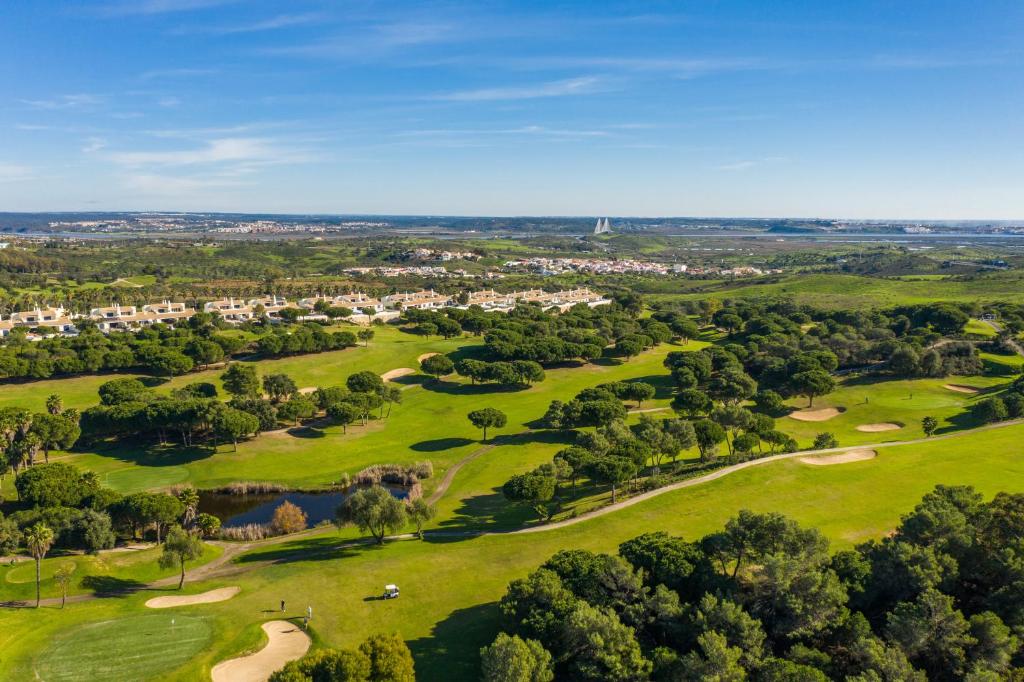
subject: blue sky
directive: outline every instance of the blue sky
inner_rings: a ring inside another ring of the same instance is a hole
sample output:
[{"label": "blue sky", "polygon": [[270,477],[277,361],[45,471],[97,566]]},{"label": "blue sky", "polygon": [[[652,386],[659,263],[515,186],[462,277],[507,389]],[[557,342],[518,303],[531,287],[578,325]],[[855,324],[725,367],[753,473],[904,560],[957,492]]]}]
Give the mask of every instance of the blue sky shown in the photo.
[{"label": "blue sky", "polygon": [[1024,215],[1024,6],[1019,0],[860,2],[849,1],[491,2],[144,0],[50,1],[6,2],[0,13],[0,210],[156,210],[499,215],[677,215],[1023,219]]}]

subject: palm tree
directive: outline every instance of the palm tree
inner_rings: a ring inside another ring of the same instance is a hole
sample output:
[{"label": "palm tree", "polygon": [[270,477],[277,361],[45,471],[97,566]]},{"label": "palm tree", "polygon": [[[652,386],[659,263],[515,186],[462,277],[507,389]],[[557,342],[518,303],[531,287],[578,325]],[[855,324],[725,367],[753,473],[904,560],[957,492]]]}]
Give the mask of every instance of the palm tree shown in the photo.
[{"label": "palm tree", "polygon": [[25,532],[24,539],[31,555],[34,559],[36,563],[36,582],[37,592],[36,609],[40,604],[41,562],[52,545],[54,540],[54,533],[50,528],[42,523],[37,523]]}]

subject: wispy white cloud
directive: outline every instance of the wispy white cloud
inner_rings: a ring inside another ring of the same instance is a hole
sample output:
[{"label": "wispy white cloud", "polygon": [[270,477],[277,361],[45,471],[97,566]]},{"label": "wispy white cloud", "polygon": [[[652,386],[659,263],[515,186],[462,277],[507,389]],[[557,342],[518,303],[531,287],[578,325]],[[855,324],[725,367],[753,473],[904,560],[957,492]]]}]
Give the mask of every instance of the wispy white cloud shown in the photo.
[{"label": "wispy white cloud", "polygon": [[190,26],[179,27],[170,31],[170,35],[190,35],[194,34],[215,35],[228,35],[263,32],[300,26],[316,23],[325,20],[324,14],[311,12],[298,14],[281,14],[265,19],[248,23],[232,25]]},{"label": "wispy white cloud", "polygon": [[78,94],[67,94],[47,99],[25,99],[19,100],[24,104],[37,109],[48,110],[76,110],[92,108],[102,103],[104,98],[93,94],[80,93]]},{"label": "wispy white cloud", "polygon": [[301,44],[265,48],[259,51],[264,54],[320,58],[367,60],[377,58],[403,48],[466,39],[456,23],[399,21],[369,25],[347,34],[338,35]]},{"label": "wispy white cloud", "polygon": [[436,100],[470,102],[481,101],[515,100],[586,95],[609,90],[608,85],[601,78],[593,76],[575,78],[534,84],[495,87],[465,90],[437,94],[427,98]]},{"label": "wispy white cloud", "polygon": [[221,72],[219,69],[207,68],[169,68],[165,69],[155,69],[144,72],[139,75],[139,80],[147,81],[159,79],[188,78],[215,75]]},{"label": "wispy white cloud", "polygon": [[166,95],[168,96],[162,96],[157,99],[157,103],[160,107],[169,108],[177,107],[181,104],[181,100],[178,97]]},{"label": "wispy white cloud", "polygon": [[396,134],[401,137],[432,137],[455,136],[485,136],[489,135],[508,136],[575,137],[585,138],[600,137],[606,137],[610,135],[609,131],[594,129],[563,129],[532,125],[512,128],[496,129],[427,129],[403,131]]},{"label": "wispy white cloud", "polygon": [[107,158],[117,164],[130,167],[193,166],[223,164],[248,169],[260,166],[294,163],[311,160],[315,157],[305,149],[287,145],[282,141],[269,138],[241,137],[209,139],[200,146],[187,149],[171,150],[122,151],[108,153]]},{"label": "wispy white cloud", "polygon": [[776,164],[788,162],[790,158],[783,156],[769,156],[756,159],[751,159],[722,164],[715,167],[715,170],[724,171],[731,171],[731,172],[748,170],[755,167],[772,164]]},{"label": "wispy white cloud", "polygon": [[124,0],[103,5],[99,9],[100,13],[112,16],[155,15],[207,9],[237,2],[239,0]]},{"label": "wispy white cloud", "polygon": [[94,153],[104,149],[107,145],[107,140],[101,137],[92,136],[86,139],[81,151],[84,153]]}]

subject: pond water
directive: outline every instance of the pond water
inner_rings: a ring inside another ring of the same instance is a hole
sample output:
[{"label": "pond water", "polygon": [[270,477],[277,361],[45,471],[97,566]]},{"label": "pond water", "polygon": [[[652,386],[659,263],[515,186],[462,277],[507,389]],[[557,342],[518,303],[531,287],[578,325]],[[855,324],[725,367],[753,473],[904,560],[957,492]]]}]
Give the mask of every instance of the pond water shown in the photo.
[{"label": "pond water", "polygon": [[[275,509],[287,500],[304,511],[307,516],[309,526],[313,526],[323,521],[334,521],[336,508],[344,501],[345,497],[357,488],[353,487],[343,491],[334,491],[319,493],[289,492],[238,495],[204,491],[200,491],[198,509],[199,513],[209,513],[220,519],[223,527],[270,523]],[[391,494],[399,499],[408,498],[408,489],[396,486],[384,486]]]}]

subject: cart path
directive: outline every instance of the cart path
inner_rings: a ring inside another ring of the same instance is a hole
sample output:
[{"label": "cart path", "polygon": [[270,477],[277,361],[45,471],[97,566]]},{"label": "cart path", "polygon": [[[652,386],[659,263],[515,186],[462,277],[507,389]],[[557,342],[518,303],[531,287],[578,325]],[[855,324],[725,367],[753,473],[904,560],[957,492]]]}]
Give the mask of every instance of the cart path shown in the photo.
[{"label": "cart path", "polygon": [[[1007,345],[1014,349],[1018,355],[1024,356],[1024,348],[1011,336],[1006,339]],[[1002,325],[994,320],[981,320],[998,333],[1003,331]]]},{"label": "cart path", "polygon": [[[783,453],[726,466],[704,475],[676,482],[585,513],[575,517],[547,524],[511,530],[478,531],[438,530],[425,530],[425,536],[440,537],[473,537],[527,534],[552,531],[574,525],[627,508],[664,494],[714,481],[749,468],[800,457],[846,453],[853,450],[898,447],[972,436],[980,432],[1024,424],[1023,418],[935,436],[903,441],[891,441],[871,444]],[[213,542],[225,548],[217,559],[187,572],[185,581],[189,583],[247,573],[267,566],[308,559],[314,556],[369,545],[374,542],[374,538],[362,538],[274,559],[250,561],[244,564],[232,563],[235,558],[248,551],[291,541],[313,533],[320,529],[311,529],[299,533],[246,543]],[[115,593],[74,595],[67,598],[69,604],[112,596],[121,596],[143,590],[158,589],[173,585],[179,580],[179,576],[171,576],[151,583]],[[465,464],[493,449],[495,443],[473,452],[458,464]],[[385,541],[400,541],[416,539],[415,533],[386,536]],[[32,607],[35,601],[14,601],[0,604],[7,607]],[[60,597],[41,600],[43,605],[60,605]]]}]

